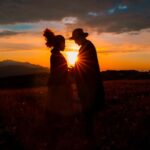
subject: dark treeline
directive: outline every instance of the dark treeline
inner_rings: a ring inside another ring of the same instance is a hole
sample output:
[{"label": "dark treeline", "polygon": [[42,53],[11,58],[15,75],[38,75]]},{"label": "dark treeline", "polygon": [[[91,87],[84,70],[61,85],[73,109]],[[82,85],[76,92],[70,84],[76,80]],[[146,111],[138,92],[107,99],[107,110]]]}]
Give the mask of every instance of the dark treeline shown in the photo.
[{"label": "dark treeline", "polygon": [[[21,75],[9,77],[6,77],[0,78],[0,87],[1,89],[14,88],[24,88],[35,87],[46,86],[49,74],[47,73],[38,73],[34,74],[26,75]],[[107,71],[103,71],[102,73],[102,77],[104,81],[107,80],[141,80],[150,79],[150,72],[141,72],[133,70],[123,70],[117,71],[113,70],[109,70]]]},{"label": "dark treeline", "polygon": [[24,88],[35,87],[46,86],[47,84],[47,82],[49,74],[47,73],[38,73],[38,74],[22,75],[15,76],[9,77],[0,78],[0,86],[1,90],[3,87],[4,89],[9,88]]},{"label": "dark treeline", "polygon": [[150,71],[144,72],[142,72],[134,70],[122,70],[118,71],[114,70],[107,70],[109,71],[104,71],[102,72],[102,76],[104,80],[120,80],[125,79],[134,80],[149,79],[150,79]]}]

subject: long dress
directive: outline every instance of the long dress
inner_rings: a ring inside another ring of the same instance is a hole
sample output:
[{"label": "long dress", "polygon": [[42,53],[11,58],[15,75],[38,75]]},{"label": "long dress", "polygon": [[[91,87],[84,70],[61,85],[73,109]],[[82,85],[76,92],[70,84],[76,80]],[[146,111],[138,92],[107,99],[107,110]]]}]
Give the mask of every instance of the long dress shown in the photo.
[{"label": "long dress", "polygon": [[48,84],[48,96],[47,109],[49,113],[57,115],[62,115],[67,116],[71,115],[73,110],[72,107],[72,99],[71,101],[72,94],[72,90],[69,82],[68,73],[68,69],[67,62],[63,55],[60,52],[60,51],[54,49],[50,52],[52,53],[50,60],[51,67],[50,68],[50,74]]}]

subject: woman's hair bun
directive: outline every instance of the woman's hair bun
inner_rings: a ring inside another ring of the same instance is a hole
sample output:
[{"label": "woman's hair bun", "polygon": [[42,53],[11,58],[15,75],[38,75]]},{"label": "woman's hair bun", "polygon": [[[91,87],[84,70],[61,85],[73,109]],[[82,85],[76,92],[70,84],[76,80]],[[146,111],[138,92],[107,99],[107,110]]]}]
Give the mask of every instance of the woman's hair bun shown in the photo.
[{"label": "woman's hair bun", "polygon": [[54,34],[51,30],[46,28],[44,31],[43,36],[47,38],[55,38],[55,35]]},{"label": "woman's hair bun", "polygon": [[54,46],[55,40],[55,36],[53,32],[49,29],[46,28],[44,31],[43,35],[46,39],[49,44],[50,47]]}]

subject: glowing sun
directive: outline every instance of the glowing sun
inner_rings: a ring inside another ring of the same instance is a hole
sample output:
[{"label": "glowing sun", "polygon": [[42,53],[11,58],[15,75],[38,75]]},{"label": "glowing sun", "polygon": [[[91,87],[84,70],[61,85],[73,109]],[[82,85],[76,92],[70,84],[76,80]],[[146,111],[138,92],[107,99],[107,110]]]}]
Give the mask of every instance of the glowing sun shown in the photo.
[{"label": "glowing sun", "polygon": [[68,65],[73,66],[75,65],[75,63],[78,59],[77,54],[78,56],[78,52],[70,51],[66,53],[67,57],[67,59]]}]

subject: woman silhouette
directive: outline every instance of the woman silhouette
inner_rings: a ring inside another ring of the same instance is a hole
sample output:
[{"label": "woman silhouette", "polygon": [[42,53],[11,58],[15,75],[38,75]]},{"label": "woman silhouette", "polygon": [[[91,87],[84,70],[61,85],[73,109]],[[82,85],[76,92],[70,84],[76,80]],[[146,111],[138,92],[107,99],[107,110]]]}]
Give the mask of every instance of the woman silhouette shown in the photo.
[{"label": "woman silhouette", "polygon": [[47,29],[44,32],[43,36],[45,37],[47,47],[52,48],[51,52],[50,63],[50,74],[48,82],[48,105],[47,103],[48,108],[48,112],[52,114],[65,115],[69,115],[71,110],[72,110],[71,97],[71,88],[69,83],[68,74],[68,69],[67,62],[65,58],[61,53],[60,51],[63,51],[65,48],[65,38],[61,35],[54,35],[54,34],[51,30]]}]

